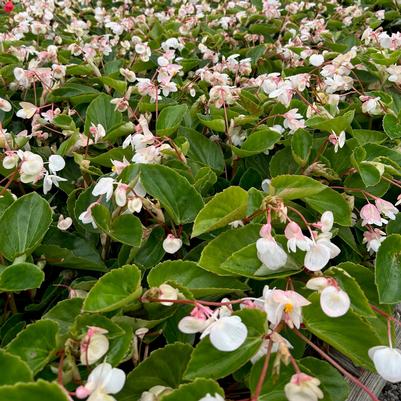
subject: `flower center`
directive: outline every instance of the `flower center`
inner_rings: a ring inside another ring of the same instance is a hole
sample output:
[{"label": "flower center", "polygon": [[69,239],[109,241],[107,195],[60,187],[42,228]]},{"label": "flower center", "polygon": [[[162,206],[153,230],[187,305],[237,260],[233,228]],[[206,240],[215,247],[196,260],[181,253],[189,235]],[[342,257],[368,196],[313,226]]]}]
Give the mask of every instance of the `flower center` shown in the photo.
[{"label": "flower center", "polygon": [[289,303],[288,303],[286,304],[285,304],[284,308],[284,312],[287,313],[291,313],[293,310],[293,305]]}]

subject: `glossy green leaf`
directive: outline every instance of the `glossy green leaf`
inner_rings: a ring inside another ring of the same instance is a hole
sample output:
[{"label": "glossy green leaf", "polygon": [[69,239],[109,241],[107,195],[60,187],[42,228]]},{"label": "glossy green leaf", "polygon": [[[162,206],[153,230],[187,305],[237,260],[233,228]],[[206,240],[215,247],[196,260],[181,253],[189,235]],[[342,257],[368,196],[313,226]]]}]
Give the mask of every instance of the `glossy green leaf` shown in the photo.
[{"label": "glossy green leaf", "polygon": [[193,381],[193,382],[179,386],[179,388],[174,390],[170,393],[162,397],[160,401],[198,401],[204,397],[208,394],[214,397],[216,393],[224,397],[224,392],[217,382],[213,380],[209,379],[197,379]]},{"label": "glossy green leaf", "polygon": [[385,239],[381,244],[377,254],[375,266],[375,280],[379,296],[380,303],[387,304],[394,304],[401,301],[401,234],[392,234]]},{"label": "glossy green leaf", "polygon": [[322,184],[318,181],[306,176],[294,175],[283,175],[272,178],[270,186],[271,186],[270,194],[284,199],[285,200],[290,200],[309,197],[318,194],[328,187]]},{"label": "glossy green leaf", "polygon": [[226,128],[225,126],[225,122],[223,118],[213,118],[212,116],[208,115],[203,115],[198,113],[197,116],[202,125],[203,125],[217,132],[225,132]]},{"label": "glossy green leaf", "polygon": [[110,271],[100,278],[92,288],[85,299],[83,306],[83,310],[87,312],[105,312],[114,310],[120,308],[137,299],[140,295],[142,290],[140,286],[141,274],[138,268],[133,265],[126,265],[126,266]]},{"label": "glossy green leaf", "polygon": [[355,114],[354,109],[343,114],[333,118],[322,117],[320,116],[315,116],[306,121],[306,126],[323,131],[329,132],[333,131],[337,134],[339,134],[343,131],[347,130],[350,126]]},{"label": "glossy green leaf", "polygon": [[291,147],[293,156],[299,165],[304,166],[307,162],[309,158],[312,148],[313,140],[313,136],[306,130],[301,129],[296,131],[292,137],[291,142]]},{"label": "glossy green leaf", "polygon": [[182,382],[182,377],[187,365],[193,349],[189,344],[178,343],[167,345],[163,348],[153,351],[147,359],[146,359],[127,375],[126,383],[123,389],[117,396],[118,401],[137,401],[140,397],[143,391],[147,391],[154,386],[159,385],[173,388],[177,388]]},{"label": "glossy green leaf", "polygon": [[33,381],[33,374],[30,368],[26,362],[16,355],[6,352],[3,348],[0,351],[0,364],[3,368],[0,377],[0,387],[6,385],[12,385],[19,382],[28,382]]},{"label": "glossy green leaf", "polygon": [[206,232],[228,225],[230,222],[244,218],[246,213],[248,198],[248,193],[241,188],[232,186],[217,194],[206,204],[196,217],[193,228],[192,237],[195,237]]},{"label": "glossy green leaf", "polygon": [[13,385],[4,386],[0,387],[0,401],[41,401],[45,400],[58,401],[69,401],[70,399],[66,391],[61,386],[56,383],[52,383],[42,380],[40,380],[34,383],[20,383]]},{"label": "glossy green leaf", "polygon": [[176,261],[165,261],[154,267],[150,272],[147,278],[150,287],[157,287],[167,281],[173,281],[182,286],[190,290],[194,297],[218,296],[240,292],[248,287],[238,280],[233,278],[221,277],[200,268],[195,262],[178,260]]},{"label": "glossy green leaf", "polygon": [[203,201],[200,195],[190,183],[181,175],[172,169],[168,167],[160,165],[141,165],[141,181],[147,192],[152,196],[161,202],[162,205],[176,224],[182,224],[192,222],[199,211],[203,206]]},{"label": "glossy green leaf", "polygon": [[26,263],[24,262],[8,266],[2,270],[0,270],[0,291],[16,292],[31,289],[39,288],[45,278],[44,272],[35,265],[31,263]]},{"label": "glossy green leaf", "polygon": [[384,131],[390,139],[394,139],[399,138],[401,137],[401,124],[399,120],[395,116],[390,114],[386,114],[383,119],[383,127]]},{"label": "glossy green leaf", "polygon": [[281,134],[271,129],[267,128],[258,130],[251,134],[244,142],[240,147],[242,148],[232,147],[233,152],[238,156],[243,157],[247,157],[255,155],[261,153],[273,148],[276,143],[280,140]]},{"label": "glossy green leaf", "polygon": [[92,209],[92,215],[97,226],[106,234],[116,241],[133,247],[140,245],[142,237],[142,228],[141,221],[135,216],[131,214],[124,214],[112,219],[109,209],[106,206],[99,204]]},{"label": "glossy green leaf", "polygon": [[188,105],[184,104],[169,106],[162,109],[157,119],[156,126],[156,134],[159,136],[170,136],[177,131],[184,117],[184,116],[188,109]]},{"label": "glossy green leaf", "polygon": [[33,372],[35,374],[44,368],[53,358],[57,350],[56,337],[58,333],[58,324],[50,320],[39,320],[28,326],[22,331],[7,345],[6,350],[7,351],[18,356],[27,363]]},{"label": "glossy green leaf", "polygon": [[2,229],[0,233],[0,251],[8,260],[12,261],[18,256],[32,251],[38,246],[49,227],[52,219],[52,211],[47,201],[35,192],[33,192],[23,196],[16,201],[8,208],[0,218],[0,222]]}]

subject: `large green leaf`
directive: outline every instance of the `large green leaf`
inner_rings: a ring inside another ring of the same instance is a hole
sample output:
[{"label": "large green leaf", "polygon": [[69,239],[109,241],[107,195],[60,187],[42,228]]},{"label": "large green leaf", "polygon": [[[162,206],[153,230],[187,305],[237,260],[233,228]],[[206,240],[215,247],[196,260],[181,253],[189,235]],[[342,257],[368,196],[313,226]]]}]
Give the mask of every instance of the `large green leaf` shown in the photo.
[{"label": "large green leaf", "polygon": [[117,396],[117,401],[137,401],[143,392],[148,390],[154,386],[159,385],[173,388],[177,388],[182,382],[182,377],[187,365],[193,349],[189,344],[176,343],[168,345],[163,348],[153,351],[147,359],[146,359],[127,375],[126,383],[123,389]]},{"label": "large green leaf", "polygon": [[320,129],[318,130],[330,132],[333,131],[337,134],[350,128],[352,122],[354,117],[355,111],[351,110],[342,115],[332,118],[323,117],[319,116],[315,116],[306,121],[306,125],[315,129]]},{"label": "large green leaf", "polygon": [[341,194],[331,188],[327,188],[317,194],[310,196],[305,198],[305,202],[312,208],[321,213],[328,210],[332,211],[334,216],[334,221],[339,224],[345,226],[351,226],[351,214],[352,210],[349,204]]},{"label": "large green leaf", "polygon": [[31,289],[39,288],[44,280],[45,276],[42,270],[41,270],[35,265],[31,263],[27,263],[19,263],[8,266],[0,271],[0,291],[5,291],[14,292],[26,290]]},{"label": "large green leaf", "polygon": [[99,204],[92,209],[92,215],[97,226],[105,233],[117,242],[120,242],[133,247],[140,245],[142,237],[142,227],[141,222],[137,217],[130,214],[124,214],[112,219],[109,209],[106,206]]},{"label": "large green leaf", "polygon": [[375,266],[375,280],[379,296],[380,303],[387,304],[394,304],[401,301],[401,234],[392,234],[383,241],[378,251]]},{"label": "large green leaf", "polygon": [[105,312],[114,310],[120,308],[137,299],[140,295],[142,290],[140,286],[141,274],[138,268],[134,265],[127,265],[120,268],[112,270],[100,278],[92,288],[85,299],[83,307],[83,310],[87,312]]},{"label": "large green leaf", "polygon": [[39,320],[28,326],[22,331],[7,345],[6,350],[9,352],[18,356],[27,363],[34,373],[36,373],[43,369],[52,359],[57,349],[56,338],[58,331],[58,325],[54,322],[50,320]]},{"label": "large green leaf", "polygon": [[189,289],[195,297],[215,296],[244,291],[248,287],[238,280],[233,278],[221,277],[202,269],[195,262],[178,260],[176,261],[165,261],[154,267],[150,272],[147,278],[150,287],[157,287],[167,281],[173,281]]},{"label": "large green leaf", "polygon": [[246,214],[248,199],[248,194],[243,188],[232,186],[215,195],[203,208],[196,217],[193,228],[192,237],[195,237],[206,232],[211,231],[224,226],[235,220],[238,220],[244,218]]},{"label": "large green leaf", "polygon": [[250,244],[255,242],[260,237],[259,232],[262,225],[255,224],[251,224],[235,229],[230,229],[222,233],[208,243],[202,252],[199,261],[199,265],[204,269],[220,275],[229,275],[231,274],[227,271],[220,267],[233,253],[245,247]]},{"label": "large green leaf", "polygon": [[51,383],[40,379],[38,382],[32,383],[21,383],[10,385],[0,387],[0,401],[42,401],[46,400],[51,401],[69,401],[70,399],[67,392],[57,383]]},{"label": "large green leaf", "polygon": [[281,139],[281,134],[275,131],[268,128],[266,129],[261,129],[251,134],[239,148],[232,146],[233,153],[242,158],[246,157],[253,156],[257,154],[262,153],[274,147],[274,145]]},{"label": "large green leaf", "polygon": [[312,148],[313,140],[313,136],[307,131],[302,129],[298,129],[292,137],[291,142],[292,155],[299,165],[304,166],[307,162],[309,158]]},{"label": "large green leaf", "polygon": [[0,377],[0,387],[6,385],[12,385],[18,382],[28,382],[33,381],[33,374],[30,368],[26,362],[24,362],[19,356],[6,352],[3,348],[0,351],[0,364],[3,368]]},{"label": "large green leaf", "polygon": [[18,256],[33,251],[40,243],[49,227],[52,220],[52,211],[47,201],[35,192],[23,196],[9,206],[1,217],[0,222],[2,229],[0,233],[0,251],[6,259],[12,261]]},{"label": "large green leaf", "polygon": [[160,401],[198,401],[204,397],[208,394],[214,397],[216,393],[224,397],[224,392],[217,382],[213,380],[209,379],[197,379],[193,381],[193,382],[179,386],[179,388],[174,390],[170,393],[162,397]]},{"label": "large green leaf", "polygon": [[314,293],[308,299],[313,303],[303,309],[304,322],[307,329],[316,336],[329,344],[347,356],[358,366],[374,371],[374,367],[368,355],[369,348],[382,344],[386,342],[386,338],[379,338],[370,324],[350,310],[346,315],[334,319],[325,315],[321,309],[318,294]]},{"label": "large green leaf", "polygon": [[301,198],[310,197],[319,193],[326,189],[327,187],[319,182],[311,178],[306,176],[294,175],[283,175],[272,178],[271,183],[271,189],[270,194],[284,199],[285,200],[291,200]]},{"label": "large green leaf", "polygon": [[266,315],[262,311],[255,309],[245,309],[235,314],[239,315],[248,329],[248,335],[246,340],[237,350],[229,352],[223,352],[216,349],[211,343],[208,336],[201,340],[197,345],[192,355],[184,377],[188,380],[192,380],[201,377],[218,379],[226,376],[236,371],[249,361],[253,355],[257,352],[262,342],[262,337],[265,332],[265,327]]},{"label": "large green leaf", "polygon": [[106,94],[102,94],[93,99],[87,108],[85,124],[85,134],[88,134],[92,123],[96,125],[101,124],[104,128],[107,134],[111,129],[118,125],[122,122],[122,114],[118,111],[115,110],[115,106],[111,103],[112,97]]},{"label": "large green leaf", "polygon": [[159,136],[171,136],[178,129],[180,124],[184,117],[184,116],[188,109],[188,106],[185,104],[181,104],[179,105],[169,106],[162,109],[157,119],[156,126],[156,134]]},{"label": "large green leaf", "polygon": [[190,183],[181,175],[172,169],[168,167],[160,165],[141,165],[141,181],[147,192],[152,196],[161,202],[162,205],[176,224],[182,224],[192,222],[199,211],[203,206],[203,201],[200,195]]}]

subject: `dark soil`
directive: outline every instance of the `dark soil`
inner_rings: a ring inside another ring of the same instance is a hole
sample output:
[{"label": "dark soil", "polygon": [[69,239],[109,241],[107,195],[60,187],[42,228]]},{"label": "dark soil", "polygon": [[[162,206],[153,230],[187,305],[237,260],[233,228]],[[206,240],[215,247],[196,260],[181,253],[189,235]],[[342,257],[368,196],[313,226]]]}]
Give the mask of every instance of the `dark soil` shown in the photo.
[{"label": "dark soil", "polygon": [[384,388],[382,393],[379,398],[382,401],[401,401],[401,383],[394,384],[388,383]]}]

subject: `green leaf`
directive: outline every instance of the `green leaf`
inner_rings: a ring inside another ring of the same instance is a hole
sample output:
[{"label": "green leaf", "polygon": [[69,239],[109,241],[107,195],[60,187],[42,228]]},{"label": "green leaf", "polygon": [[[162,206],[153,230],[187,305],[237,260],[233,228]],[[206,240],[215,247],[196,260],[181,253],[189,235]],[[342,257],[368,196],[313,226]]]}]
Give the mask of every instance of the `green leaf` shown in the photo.
[{"label": "green leaf", "polygon": [[156,134],[159,136],[170,136],[177,131],[184,117],[184,116],[188,109],[188,105],[184,104],[169,106],[162,109],[157,119],[156,126]]},{"label": "green leaf", "polygon": [[23,361],[20,357],[7,352],[3,348],[0,351],[0,365],[5,369],[2,369],[2,373],[0,376],[0,386],[8,385],[12,385],[18,382],[28,382],[33,381],[33,374],[30,368],[27,363]]},{"label": "green leaf", "polygon": [[273,178],[272,179],[270,184],[271,188],[270,194],[284,199],[285,200],[291,200],[301,198],[310,197],[319,193],[328,187],[311,178],[306,176],[296,175],[281,175]]},{"label": "green leaf", "polygon": [[259,233],[261,226],[256,224],[251,224],[242,227],[225,231],[209,242],[203,250],[198,264],[204,269],[220,275],[228,275],[229,273],[220,267],[233,253],[242,249],[248,245],[255,242],[260,237]]},{"label": "green leaf", "polygon": [[193,381],[193,382],[179,386],[179,388],[166,395],[161,398],[161,401],[198,401],[202,398],[209,394],[214,397],[216,393],[224,397],[224,392],[220,386],[214,380],[206,379],[197,379]]},{"label": "green leaf", "polygon": [[174,261],[165,261],[154,267],[150,272],[147,278],[150,287],[157,287],[168,281],[173,281],[182,286],[189,289],[195,298],[210,296],[219,296],[231,293],[240,292],[248,287],[238,280],[233,278],[221,277],[206,271],[201,268],[195,262],[187,261],[178,260]]},{"label": "green leaf", "polygon": [[334,221],[338,224],[345,226],[351,226],[352,222],[351,217],[352,210],[349,204],[341,194],[331,188],[327,188],[317,194],[310,196],[305,198],[305,201],[310,207],[319,212],[322,213],[329,210],[333,212],[334,217]]},{"label": "green leaf", "polygon": [[138,268],[134,265],[127,265],[120,268],[112,270],[100,278],[92,288],[84,301],[83,310],[87,312],[108,312],[120,308],[137,299],[140,295],[142,290],[140,286],[141,274]]},{"label": "green leaf", "polygon": [[183,224],[192,222],[199,211],[203,206],[203,201],[201,196],[189,182],[181,175],[172,169],[168,167],[160,165],[148,165],[141,165],[140,171],[142,184],[148,193],[155,198],[160,201],[163,206],[176,224]]},{"label": "green leaf", "polygon": [[73,298],[69,299],[66,299],[59,302],[46,313],[41,318],[51,320],[57,323],[59,328],[59,332],[61,336],[68,334],[70,328],[74,322],[75,318],[80,315],[82,307],[83,302],[83,298]]},{"label": "green leaf", "polygon": [[31,289],[39,288],[44,280],[45,276],[42,270],[41,270],[35,265],[31,263],[27,263],[23,263],[13,264],[7,267],[0,271],[0,291],[16,292]]},{"label": "green leaf", "polygon": [[268,128],[266,129],[261,129],[251,134],[239,148],[232,146],[233,153],[238,156],[243,157],[247,157],[262,153],[268,150],[273,148],[276,143],[280,140],[281,134]]},{"label": "green leaf", "polygon": [[210,167],[219,174],[224,170],[224,158],[223,153],[220,146],[212,141],[202,134],[190,128],[186,127],[180,127],[179,134],[183,135],[189,141],[190,147],[188,153],[188,157],[205,165]]},{"label": "green leaf", "polygon": [[307,131],[302,129],[298,129],[294,134],[291,140],[291,144],[292,154],[294,158],[300,166],[305,166],[309,158],[312,148],[313,140],[313,136]]},{"label": "green leaf", "polygon": [[148,390],[154,386],[159,385],[173,388],[177,388],[182,383],[182,377],[187,365],[193,349],[190,345],[181,343],[175,343],[153,351],[148,358],[141,363],[132,371],[128,374],[125,386],[121,392],[117,396],[118,401],[137,401],[143,392]]},{"label": "green leaf", "polygon": [[380,303],[385,304],[394,304],[401,301],[401,234],[392,234],[385,239],[381,244],[377,254],[375,266],[375,280],[379,296]]},{"label": "green leaf", "polygon": [[202,339],[197,345],[192,355],[184,377],[187,380],[192,380],[201,377],[218,379],[226,376],[236,371],[249,361],[258,350],[262,342],[262,336],[265,332],[265,326],[266,316],[264,312],[256,309],[245,309],[235,314],[241,317],[242,321],[248,327],[248,335],[246,340],[237,350],[229,352],[223,352],[218,350],[210,343],[209,336]]},{"label": "green leaf", "polygon": [[368,143],[375,143],[379,144],[385,141],[387,138],[386,134],[380,131],[369,130],[365,129],[353,129],[351,133],[353,137],[357,140],[358,144],[362,146]]},{"label": "green leaf", "polygon": [[110,103],[112,97],[105,94],[101,94],[91,101],[87,109],[85,123],[85,127],[84,131],[86,135],[89,133],[89,129],[92,123],[96,125],[101,124],[104,128],[107,134],[113,128],[118,125],[122,123],[122,114],[118,111],[115,110],[115,106]]},{"label": "green leaf", "polygon": [[33,192],[21,197],[8,207],[0,219],[0,224],[2,228],[0,235],[0,251],[8,260],[13,261],[16,257],[33,251],[40,243],[49,227],[52,220],[52,211],[47,201],[35,192]]},{"label": "green leaf", "polygon": [[401,137],[401,124],[398,119],[394,116],[390,114],[386,114],[383,119],[383,128],[385,132],[390,139],[394,139],[399,138]]},{"label": "green leaf", "polygon": [[137,217],[130,214],[124,214],[119,216],[112,220],[109,209],[105,206],[100,204],[92,208],[92,215],[96,224],[103,232],[116,241],[133,247],[140,245],[142,237],[142,227],[141,222]]},{"label": "green leaf", "polygon": [[18,356],[27,363],[33,372],[35,374],[44,368],[52,359],[57,349],[56,338],[58,331],[58,325],[54,322],[50,320],[39,320],[28,326],[22,331],[7,345],[6,350],[7,351]]},{"label": "green leaf", "polygon": [[349,129],[354,118],[355,110],[351,110],[341,115],[330,119],[323,117],[319,116],[315,116],[306,121],[306,126],[323,131],[329,132],[333,131],[337,134],[339,134],[343,131]]},{"label": "green leaf", "polygon": [[41,401],[45,400],[52,401],[69,401],[70,399],[66,391],[56,383],[52,383],[42,380],[40,380],[34,383],[20,383],[13,385],[4,386],[0,387],[0,401]]},{"label": "green leaf", "polygon": [[226,128],[224,119],[220,118],[215,118],[210,115],[203,115],[198,113],[197,116],[202,125],[203,125],[215,131],[220,132],[225,132]]},{"label": "green leaf", "polygon": [[386,342],[386,338],[379,338],[370,324],[350,310],[343,316],[334,319],[325,315],[321,309],[319,299],[319,295],[315,293],[308,298],[313,303],[303,309],[304,323],[307,329],[313,334],[347,356],[358,366],[374,371],[374,366],[368,355],[369,348],[382,344]]},{"label": "green leaf", "polygon": [[196,217],[193,228],[192,237],[195,237],[206,232],[214,230],[218,228],[223,227],[233,221],[241,219],[245,217],[246,213],[248,198],[248,193],[240,187],[231,186],[222,192],[215,195],[203,208]]}]

